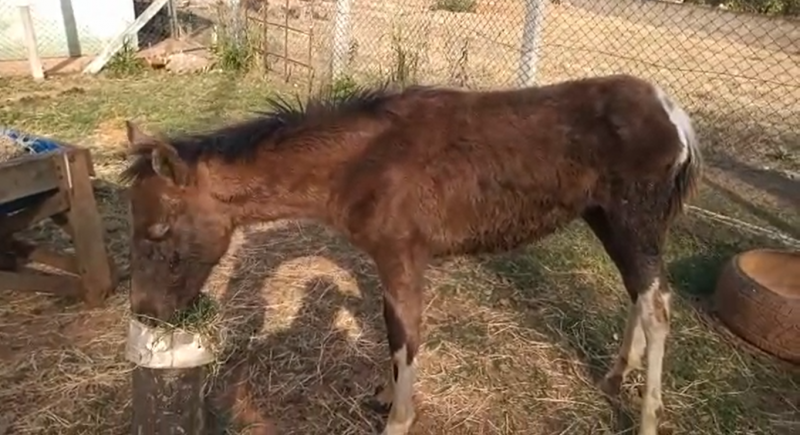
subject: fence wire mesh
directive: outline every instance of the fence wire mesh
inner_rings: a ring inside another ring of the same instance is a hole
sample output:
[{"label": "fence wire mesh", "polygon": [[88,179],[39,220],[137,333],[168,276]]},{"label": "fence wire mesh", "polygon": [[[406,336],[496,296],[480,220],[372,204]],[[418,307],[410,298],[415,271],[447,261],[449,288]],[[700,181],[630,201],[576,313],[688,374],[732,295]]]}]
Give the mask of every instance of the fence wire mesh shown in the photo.
[{"label": "fence wire mesh", "polygon": [[[0,61],[26,61],[28,57],[22,11],[22,6],[27,6],[30,15],[39,56],[45,59],[77,57],[97,54],[132,22],[143,14],[157,0],[129,0],[129,3],[106,1],[85,1],[69,0],[58,2],[43,0],[22,1],[18,0],[0,0]],[[185,9],[190,2],[183,0],[168,0],[164,6],[137,32],[126,39],[129,46],[135,49],[144,49],[176,35],[181,29],[177,27],[179,22],[192,24],[186,13],[179,12],[179,7]]]},{"label": "fence wire mesh", "polygon": [[[171,0],[175,13],[166,7],[138,32],[134,41],[141,50],[170,36],[214,33],[208,44],[220,45],[220,30],[230,25],[220,12],[220,3],[247,16],[248,39],[263,67],[297,83],[330,84],[337,80],[364,82],[391,80],[403,84],[440,84],[479,89],[550,83],[573,78],[615,73],[628,73],[651,79],[677,97],[705,127],[712,139],[748,141],[754,146],[764,145],[796,148],[800,126],[800,20],[800,0],[603,0]],[[43,57],[74,55],[73,51],[99,51],[90,38],[76,38],[114,2],[62,2],[71,8],[46,8],[44,2],[33,1],[31,9],[40,53]],[[0,0],[0,60],[25,59],[24,39],[16,0]],[[156,0],[133,0],[129,20],[141,13]],[[118,11],[104,17],[108,21],[126,18]]]},{"label": "fence wire mesh", "polygon": [[[762,0],[673,2],[653,0],[399,0],[265,1],[251,0],[244,4],[249,11],[268,18],[276,32],[267,37],[268,50],[312,66],[318,80],[335,78],[365,82],[389,79],[402,84],[441,84],[480,89],[515,86],[535,82],[541,84],[600,74],[631,73],[654,81],[676,96],[694,115],[712,140],[749,140],[754,147],[796,147],[800,125],[800,27],[796,16],[800,11],[800,2],[793,0]],[[294,32],[287,37],[280,34],[280,24],[310,31],[311,35]]]}]

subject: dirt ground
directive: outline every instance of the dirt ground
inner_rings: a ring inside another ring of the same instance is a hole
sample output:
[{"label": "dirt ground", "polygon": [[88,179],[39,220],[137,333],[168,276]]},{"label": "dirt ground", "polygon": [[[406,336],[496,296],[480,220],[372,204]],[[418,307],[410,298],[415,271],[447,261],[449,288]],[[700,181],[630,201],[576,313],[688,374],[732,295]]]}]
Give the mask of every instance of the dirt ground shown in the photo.
[{"label": "dirt ground", "polygon": [[[83,57],[50,58],[42,59],[42,66],[46,76],[50,76],[58,74],[71,74],[78,73],[93,60],[93,56],[87,56]],[[28,61],[0,61],[0,73],[4,76],[31,76],[31,68]]]}]

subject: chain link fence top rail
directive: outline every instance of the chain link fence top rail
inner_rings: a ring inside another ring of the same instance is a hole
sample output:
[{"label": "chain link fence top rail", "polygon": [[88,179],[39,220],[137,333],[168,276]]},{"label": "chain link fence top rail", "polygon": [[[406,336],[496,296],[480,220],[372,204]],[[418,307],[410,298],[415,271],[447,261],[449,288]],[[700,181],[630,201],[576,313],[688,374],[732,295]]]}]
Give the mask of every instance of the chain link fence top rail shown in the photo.
[{"label": "chain link fence top rail", "polygon": [[[545,84],[585,76],[618,73],[628,73],[651,79],[672,93],[690,110],[703,132],[705,142],[745,144],[760,153],[793,152],[800,141],[800,31],[799,0],[750,0],[682,2],[659,0],[308,0],[242,0],[249,11],[262,10],[268,3],[270,20],[303,29],[314,28],[310,61],[319,79],[334,74],[360,82],[391,80],[403,83],[440,84],[479,89],[516,86],[527,83]],[[285,37],[275,34],[268,41],[275,51],[286,51],[297,59],[307,59],[308,38],[302,34]]]}]

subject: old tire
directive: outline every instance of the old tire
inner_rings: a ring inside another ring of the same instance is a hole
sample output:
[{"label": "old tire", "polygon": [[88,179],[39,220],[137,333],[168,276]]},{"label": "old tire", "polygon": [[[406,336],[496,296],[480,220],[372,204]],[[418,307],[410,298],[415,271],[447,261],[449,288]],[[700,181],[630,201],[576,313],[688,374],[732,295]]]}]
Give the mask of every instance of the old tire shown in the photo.
[{"label": "old tire", "polygon": [[748,342],[766,352],[793,363],[800,364],[800,251],[786,251],[766,249],[757,249],[738,254],[727,263],[720,274],[714,294],[715,311],[724,324],[733,332]]}]

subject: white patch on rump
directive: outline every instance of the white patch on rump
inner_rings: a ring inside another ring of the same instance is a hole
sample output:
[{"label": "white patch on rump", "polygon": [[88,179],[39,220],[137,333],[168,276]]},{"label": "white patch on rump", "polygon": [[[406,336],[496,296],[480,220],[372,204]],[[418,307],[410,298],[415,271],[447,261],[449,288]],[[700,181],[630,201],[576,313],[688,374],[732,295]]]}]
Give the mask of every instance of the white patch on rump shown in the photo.
[{"label": "white patch on rump", "polygon": [[685,111],[658,86],[653,85],[656,95],[664,110],[675,127],[680,141],[683,146],[676,160],[676,164],[679,165],[687,161],[690,154],[696,154],[697,143],[695,130],[694,130],[691,119]]}]

